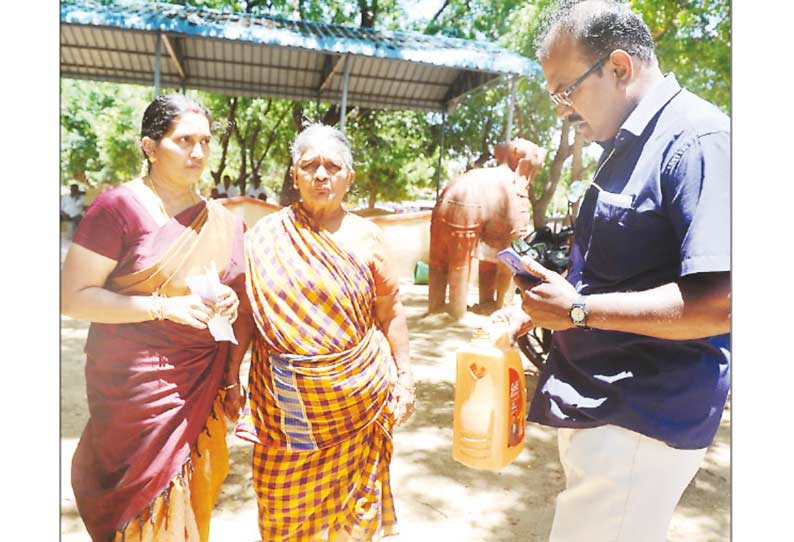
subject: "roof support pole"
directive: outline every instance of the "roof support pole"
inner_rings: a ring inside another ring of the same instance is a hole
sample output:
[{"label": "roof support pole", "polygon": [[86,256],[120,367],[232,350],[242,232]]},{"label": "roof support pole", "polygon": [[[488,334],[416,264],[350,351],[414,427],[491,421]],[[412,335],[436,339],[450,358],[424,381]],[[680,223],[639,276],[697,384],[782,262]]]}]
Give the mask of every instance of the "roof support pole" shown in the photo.
[{"label": "roof support pole", "polygon": [[166,34],[161,33],[159,36],[165,46],[168,53],[178,73],[183,84],[186,79],[186,73],[175,47],[176,43],[172,43]]},{"label": "roof support pole", "polygon": [[442,114],[442,121],[440,137],[438,159],[436,177],[436,199],[437,201],[439,196],[440,190],[440,181],[442,165],[442,157],[444,153],[445,147],[444,149],[446,127],[447,125],[447,111],[445,110]]},{"label": "roof support pole", "polygon": [[340,130],[344,135],[345,131],[345,120],[347,109],[347,100],[350,66],[349,59],[349,55],[345,55],[343,71],[342,92],[340,119]]},{"label": "roof support pole", "polygon": [[507,118],[506,125],[505,142],[510,142],[511,140],[513,119],[513,114],[515,106],[515,77],[510,75],[509,85],[510,91],[508,103]]},{"label": "roof support pole", "polygon": [[161,65],[161,47],[162,43],[161,34],[158,33],[156,40],[155,56],[154,77],[154,98],[158,97],[160,94],[160,87]]}]

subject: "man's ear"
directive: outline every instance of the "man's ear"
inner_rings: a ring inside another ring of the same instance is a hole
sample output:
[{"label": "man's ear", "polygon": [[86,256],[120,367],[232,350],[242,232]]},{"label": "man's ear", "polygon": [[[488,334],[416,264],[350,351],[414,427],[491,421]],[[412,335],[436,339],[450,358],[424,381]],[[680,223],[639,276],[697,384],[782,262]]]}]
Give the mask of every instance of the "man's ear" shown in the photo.
[{"label": "man's ear", "polygon": [[627,52],[621,49],[616,49],[610,54],[610,58],[607,66],[614,74],[617,79],[626,82],[630,81],[634,74],[633,59]]}]

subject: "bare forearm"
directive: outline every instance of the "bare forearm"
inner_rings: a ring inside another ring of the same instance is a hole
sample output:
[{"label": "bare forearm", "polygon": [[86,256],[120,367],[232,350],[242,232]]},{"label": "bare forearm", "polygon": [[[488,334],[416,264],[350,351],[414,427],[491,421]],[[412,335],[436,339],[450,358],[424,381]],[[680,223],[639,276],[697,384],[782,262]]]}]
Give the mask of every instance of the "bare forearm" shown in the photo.
[{"label": "bare forearm", "polygon": [[670,283],[651,290],[640,292],[612,293],[587,296],[588,326],[599,329],[621,331],[674,340],[686,340],[722,334],[730,331],[730,298],[729,275],[726,275],[705,288],[701,288],[698,280],[682,280],[677,283]]},{"label": "bare forearm", "polygon": [[238,344],[232,346],[231,352],[228,360],[224,378],[224,384],[227,385],[240,381],[240,367],[251,342],[255,328],[255,324],[250,314],[242,313],[238,318],[233,327]]},{"label": "bare forearm", "polygon": [[381,329],[389,342],[398,372],[405,371],[410,371],[410,359],[408,327],[404,309],[401,303],[398,300],[395,305],[388,315],[384,315],[380,320]]},{"label": "bare forearm", "polygon": [[72,292],[63,292],[61,302],[61,312],[69,317],[92,322],[113,324],[142,322],[152,320],[151,311],[153,307],[154,299],[150,296],[130,296],[119,294],[103,288],[91,286]]},{"label": "bare forearm", "polygon": [[408,334],[406,315],[402,314],[394,318],[390,324],[386,336],[391,346],[398,372],[403,371],[410,371],[410,356]]}]

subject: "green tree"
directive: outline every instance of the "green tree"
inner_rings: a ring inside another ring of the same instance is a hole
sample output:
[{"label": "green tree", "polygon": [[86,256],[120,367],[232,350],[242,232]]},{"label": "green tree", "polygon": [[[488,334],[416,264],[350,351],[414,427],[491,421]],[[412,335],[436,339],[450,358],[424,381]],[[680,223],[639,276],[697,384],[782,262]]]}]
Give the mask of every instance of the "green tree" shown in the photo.
[{"label": "green tree", "polygon": [[717,105],[726,113],[730,112],[731,66],[731,47],[730,0],[631,0],[630,5],[648,25],[655,40],[660,66],[664,72],[673,72],[682,86]]},{"label": "green tree", "polygon": [[353,195],[366,199],[368,208],[374,208],[377,199],[398,200],[416,196],[418,190],[429,187],[433,180],[434,171],[421,145],[430,140],[431,127],[423,114],[408,111],[404,112],[367,110],[351,117],[348,132],[354,151],[356,178],[353,188]]},{"label": "green tree", "polygon": [[[660,65],[663,71],[672,71],[682,86],[713,102],[727,112],[730,105],[730,0],[631,0],[630,5],[647,23],[655,40]],[[585,151],[588,144],[572,134],[567,122],[560,121],[544,87],[543,77],[520,80],[515,114],[518,135],[539,143],[548,149],[548,167],[533,182],[533,193],[529,195],[533,208],[533,220],[536,227],[544,224],[549,209],[564,210],[567,202],[557,187],[567,188],[571,181],[586,178],[595,165],[592,157],[598,150]],[[503,45],[530,58],[536,58],[534,42],[539,30],[539,24],[546,11],[555,6],[553,0],[537,0],[525,4],[510,15],[511,25],[502,38]]]},{"label": "green tree", "polygon": [[[173,0],[174,3],[305,20],[392,30],[408,30],[479,40],[493,41],[532,59],[538,20],[553,0],[445,0],[428,20],[417,19],[404,10],[412,5],[396,0]],[[294,200],[295,195],[287,175],[289,162],[288,145],[306,121],[339,122],[340,106],[310,102],[246,98],[198,93],[215,115],[213,151],[210,163],[211,176],[219,178],[225,173],[241,179],[259,171],[267,188],[281,190],[283,204]],[[151,97],[151,87],[64,80],[62,87],[62,179],[86,177],[90,180],[111,175],[118,183],[137,173],[141,160],[137,142],[140,116]],[[399,199],[421,195],[434,186],[440,143],[441,115],[399,111],[376,111],[351,106],[346,123],[353,144],[358,180],[355,193],[373,205],[377,199]],[[730,103],[730,5],[728,0],[631,0],[630,5],[644,17],[655,37],[662,70],[675,72],[681,84],[728,111]],[[543,225],[548,214],[560,213],[567,205],[560,188],[587,175],[598,149],[586,147],[557,116],[545,90],[542,74],[517,81],[512,137],[523,137],[544,146],[548,152],[547,168],[534,180],[532,199],[535,226]],[[482,165],[489,159],[494,143],[504,140],[509,86],[504,78],[469,94],[449,113],[442,164],[442,181],[463,169]]]},{"label": "green tree", "polygon": [[140,171],[142,157],[139,147],[140,116],[150,97],[151,90],[144,87],[75,80],[63,80],[61,87],[61,162],[62,182],[67,184],[71,178],[95,184],[107,179],[117,183],[129,179]]},{"label": "green tree", "polygon": [[474,40],[483,40],[496,42],[509,32],[514,23],[512,17],[515,11],[523,5],[526,1],[518,0],[445,0],[431,19],[425,23],[421,21],[416,21],[414,29],[429,34],[440,34],[451,37]]}]

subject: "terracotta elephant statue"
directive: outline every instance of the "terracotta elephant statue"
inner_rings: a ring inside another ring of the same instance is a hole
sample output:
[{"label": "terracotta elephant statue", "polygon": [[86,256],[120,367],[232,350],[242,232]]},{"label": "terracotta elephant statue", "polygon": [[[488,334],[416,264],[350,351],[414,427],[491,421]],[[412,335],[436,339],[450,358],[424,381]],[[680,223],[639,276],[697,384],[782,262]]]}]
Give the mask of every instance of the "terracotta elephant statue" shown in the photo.
[{"label": "terracotta elephant statue", "polygon": [[497,167],[472,169],[451,180],[442,191],[431,215],[428,309],[430,313],[444,311],[447,285],[449,289],[448,312],[455,318],[461,318],[467,309],[466,301],[472,258],[477,257],[479,261],[479,304],[481,308],[500,308],[510,287],[511,273],[496,257],[496,253],[509,245],[512,238],[527,235],[530,223],[528,189],[532,179],[542,167],[545,159],[545,150],[524,138],[495,145],[494,156],[499,164]]}]

